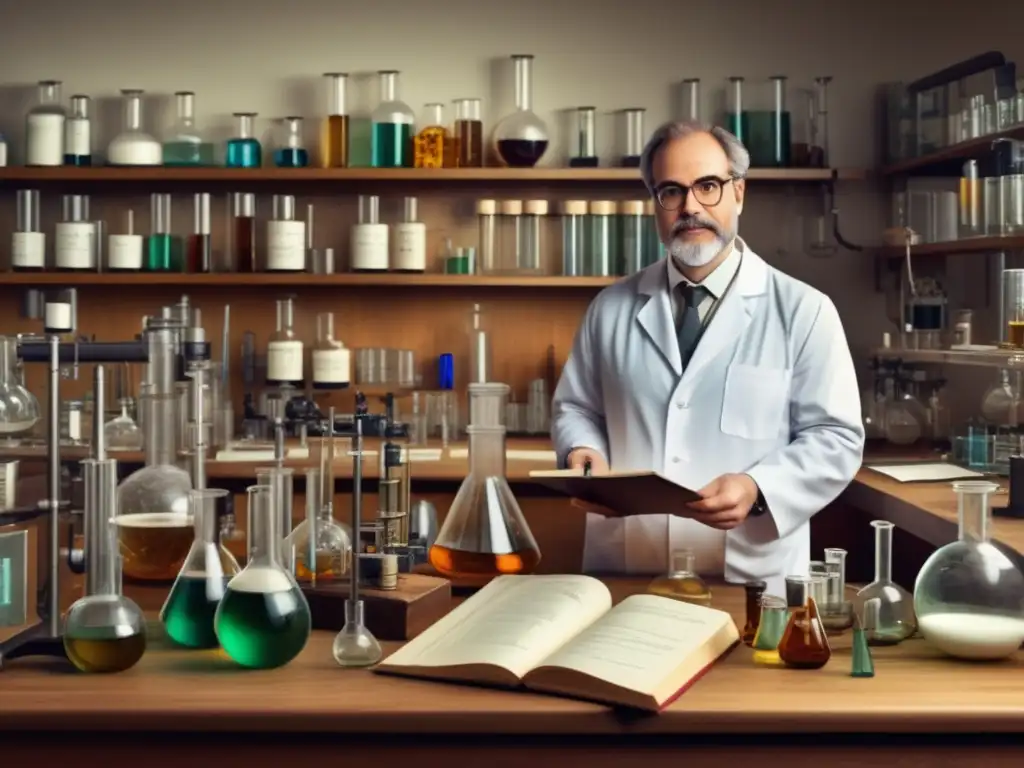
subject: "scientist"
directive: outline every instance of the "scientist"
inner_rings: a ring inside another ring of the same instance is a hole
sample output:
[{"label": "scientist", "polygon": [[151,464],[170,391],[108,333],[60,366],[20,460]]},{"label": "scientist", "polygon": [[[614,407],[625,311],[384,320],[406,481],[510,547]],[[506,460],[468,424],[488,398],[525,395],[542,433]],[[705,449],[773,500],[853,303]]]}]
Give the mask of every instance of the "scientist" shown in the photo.
[{"label": "scientist", "polygon": [[642,155],[641,175],[654,200],[658,230],[669,256],[601,292],[587,310],[553,398],[552,437],[558,456],[572,469],[590,461],[593,471],[656,470],[703,497],[671,513],[617,518],[588,513],[583,570],[638,573],[664,572],[670,548],[688,548],[695,552],[698,572],[737,582],[765,578],[773,594],[784,595],[784,576],[808,572],[810,518],[837,497],[860,469],[864,439],[857,383],[848,344],[835,306],[826,295],[770,266],[737,236],[750,155],[740,141],[726,130],[688,123],[669,123],[656,130]]}]

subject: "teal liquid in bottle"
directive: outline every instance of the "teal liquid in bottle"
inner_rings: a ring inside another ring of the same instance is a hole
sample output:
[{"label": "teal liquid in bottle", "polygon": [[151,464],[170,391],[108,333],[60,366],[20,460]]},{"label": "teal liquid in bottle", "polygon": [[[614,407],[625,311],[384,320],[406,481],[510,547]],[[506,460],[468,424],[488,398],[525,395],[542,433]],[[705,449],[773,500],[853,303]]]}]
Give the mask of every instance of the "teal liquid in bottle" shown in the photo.
[{"label": "teal liquid in bottle", "polygon": [[375,122],[372,127],[372,166],[379,168],[399,168],[412,166],[412,125],[405,123]]}]

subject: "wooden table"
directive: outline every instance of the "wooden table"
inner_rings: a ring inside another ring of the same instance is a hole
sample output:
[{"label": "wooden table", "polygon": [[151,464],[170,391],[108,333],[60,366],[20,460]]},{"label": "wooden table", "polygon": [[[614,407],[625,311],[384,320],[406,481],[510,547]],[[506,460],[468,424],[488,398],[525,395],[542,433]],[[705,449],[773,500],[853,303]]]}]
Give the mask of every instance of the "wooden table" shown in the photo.
[{"label": "wooden table", "polygon": [[[391,763],[501,767],[583,760],[587,766],[722,766],[725,761],[756,760],[760,766],[824,765],[833,768],[886,764],[908,766],[1024,766],[1024,658],[991,665],[974,665],[943,659],[920,639],[875,652],[876,678],[851,679],[848,636],[835,641],[832,661],[820,672],[754,667],[749,649],[740,646],[660,716],[620,713],[602,706],[548,696],[394,678],[338,668],[331,657],[331,634],[315,632],[302,656],[281,670],[255,672],[238,669],[215,653],[166,650],[157,639],[138,667],[121,675],[85,677],[25,660],[0,673],[0,764],[8,768],[73,760],[77,768],[172,761],[178,765],[229,767],[317,759],[319,766],[362,758]],[[715,603],[742,620],[741,590],[722,586],[715,589]],[[618,597],[642,587],[643,581],[614,582]]]}]

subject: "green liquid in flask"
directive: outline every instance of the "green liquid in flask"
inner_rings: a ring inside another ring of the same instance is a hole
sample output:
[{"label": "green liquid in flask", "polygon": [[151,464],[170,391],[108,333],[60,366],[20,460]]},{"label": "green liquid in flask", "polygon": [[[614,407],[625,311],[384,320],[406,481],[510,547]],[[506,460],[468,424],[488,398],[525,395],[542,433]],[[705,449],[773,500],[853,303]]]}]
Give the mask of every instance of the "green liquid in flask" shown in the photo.
[{"label": "green liquid in flask", "polygon": [[230,658],[242,666],[255,669],[267,669],[280,667],[290,662],[303,650],[311,631],[311,618],[307,602],[298,587],[284,572],[271,568],[246,568],[230,582],[217,610],[215,622],[216,634],[221,646]]},{"label": "green liquid in flask", "polygon": [[226,589],[228,578],[183,574],[176,582],[161,612],[160,617],[167,634],[174,642],[187,648],[200,649],[218,648],[219,644],[214,624],[217,609]]}]

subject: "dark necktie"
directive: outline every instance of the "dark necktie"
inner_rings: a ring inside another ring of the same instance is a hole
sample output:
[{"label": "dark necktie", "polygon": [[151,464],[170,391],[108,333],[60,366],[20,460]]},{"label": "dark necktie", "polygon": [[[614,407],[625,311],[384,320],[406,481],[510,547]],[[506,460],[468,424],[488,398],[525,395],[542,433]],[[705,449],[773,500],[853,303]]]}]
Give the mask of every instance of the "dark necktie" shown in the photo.
[{"label": "dark necktie", "polygon": [[709,293],[705,287],[680,283],[679,288],[680,294],[684,303],[677,328],[677,335],[682,367],[685,370],[693,354],[701,335],[703,328],[699,313],[699,305]]}]

